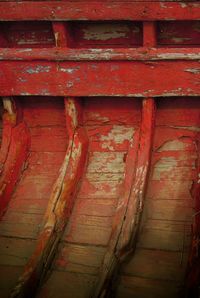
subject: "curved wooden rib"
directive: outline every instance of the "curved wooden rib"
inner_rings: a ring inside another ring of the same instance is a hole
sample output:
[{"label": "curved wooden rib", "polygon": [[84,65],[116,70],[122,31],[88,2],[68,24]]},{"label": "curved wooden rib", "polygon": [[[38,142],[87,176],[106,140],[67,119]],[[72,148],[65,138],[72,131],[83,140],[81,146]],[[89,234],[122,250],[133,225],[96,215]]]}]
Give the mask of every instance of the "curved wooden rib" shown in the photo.
[{"label": "curved wooden rib", "polygon": [[65,158],[62,167],[61,167],[59,176],[55,184],[52,192],[50,198],[44,219],[44,223],[43,228],[40,234],[36,248],[31,258],[25,267],[24,272],[20,279],[11,296],[14,297],[30,297],[34,295],[38,285],[43,278],[50,265],[60,239],[64,230],[64,228],[69,219],[72,208],[74,202],[74,198],[78,183],[82,175],[82,174],[86,160],[88,145],[88,140],[84,128],[80,126],[81,124],[81,115],[80,113],[81,109],[76,99],[68,99],[66,102],[66,113],[67,127],[69,138],[69,142]]},{"label": "curved wooden rib", "polygon": [[0,217],[2,216],[6,208],[16,183],[18,179],[24,163],[26,160],[28,153],[28,149],[30,145],[30,141],[28,129],[22,119],[18,119],[17,114],[16,103],[10,98],[3,98],[3,103],[5,112],[3,116],[3,130],[2,143],[0,153],[0,171],[1,175],[0,182]]},{"label": "curved wooden rib", "polygon": [[133,147],[131,143],[126,164],[125,185],[125,192],[123,197],[119,201],[115,216],[112,232],[107,251],[105,255],[103,263],[100,269],[100,273],[96,284],[94,292],[91,297],[105,297],[107,292],[109,283],[112,278],[113,273],[125,257],[128,254],[133,250],[133,246],[141,215],[145,193],[151,156],[151,152],[154,128],[155,110],[155,103],[153,99],[144,99],[143,102],[142,121],[140,130],[139,141],[137,142],[138,138],[133,141],[138,144],[138,148]]}]

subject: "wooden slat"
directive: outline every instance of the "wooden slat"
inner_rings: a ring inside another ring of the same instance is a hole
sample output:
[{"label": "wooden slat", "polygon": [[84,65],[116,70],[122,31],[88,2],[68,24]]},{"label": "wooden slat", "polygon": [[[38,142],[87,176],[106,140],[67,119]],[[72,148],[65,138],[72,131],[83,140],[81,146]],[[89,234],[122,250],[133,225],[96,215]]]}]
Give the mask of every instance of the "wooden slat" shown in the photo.
[{"label": "wooden slat", "polygon": [[31,47],[27,49],[7,48],[0,48],[0,60],[20,60],[31,61],[35,60],[60,61],[91,61],[96,60],[100,61],[117,60],[119,61],[124,60],[135,61],[139,60],[144,61],[153,60],[151,61],[170,60],[200,60],[200,50],[197,48],[173,48],[173,49],[162,47],[164,48],[153,48],[141,47],[136,49],[132,48],[122,48],[118,49],[116,48],[110,49],[109,47],[105,49],[82,49],[56,48],[43,48],[39,49]]},{"label": "wooden slat", "polygon": [[57,63],[53,62],[10,62],[0,61],[0,83],[5,87],[0,90],[0,95],[4,96],[13,94],[18,95],[52,95],[61,96],[65,95],[76,96],[105,96],[107,95],[139,97],[148,96],[190,96],[199,95],[200,91],[199,76],[199,62],[191,61],[176,61],[146,63],[138,62],[104,62],[100,63],[96,62],[61,62],[58,67]]},{"label": "wooden slat", "polygon": [[172,19],[181,20],[191,20],[200,19],[199,15],[200,7],[198,2],[192,3],[183,2],[178,3],[167,1],[163,3],[150,1],[144,2],[141,1],[137,2],[125,1],[127,2],[119,1],[106,2],[98,1],[90,2],[86,1],[70,2],[59,2],[59,6],[57,1],[37,1],[9,2],[1,1],[0,6],[0,20],[54,20],[120,20],[159,20],[163,19],[168,20]]}]

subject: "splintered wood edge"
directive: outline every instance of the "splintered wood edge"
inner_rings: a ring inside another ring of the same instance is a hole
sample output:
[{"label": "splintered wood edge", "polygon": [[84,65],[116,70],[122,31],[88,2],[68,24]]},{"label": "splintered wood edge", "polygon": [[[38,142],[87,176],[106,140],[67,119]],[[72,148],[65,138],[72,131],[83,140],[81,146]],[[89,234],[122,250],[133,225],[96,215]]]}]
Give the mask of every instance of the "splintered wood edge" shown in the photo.
[{"label": "splintered wood edge", "polygon": [[153,137],[155,118],[155,102],[153,98],[143,99],[142,120],[140,130],[139,140],[134,140],[135,147],[132,150],[133,143],[130,144],[129,153],[127,159],[126,166],[125,185],[124,196],[119,201],[114,220],[110,240],[108,246],[97,280],[94,290],[91,297],[103,297],[106,295],[108,282],[112,279],[112,275],[119,265],[121,261],[131,250],[131,246],[133,243],[135,235],[139,225],[139,218],[142,212],[148,176],[151,157],[151,150],[153,141]]},{"label": "splintered wood edge", "polygon": [[69,141],[67,150],[58,178],[53,187],[44,218],[43,228],[39,236],[35,250],[24,269],[23,273],[20,277],[17,284],[12,292],[11,297],[27,297],[28,293],[30,293],[31,288],[33,293],[36,291],[37,287],[45,275],[52,261],[52,256],[56,250],[60,239],[70,216],[74,201],[74,196],[76,192],[77,184],[82,174],[86,160],[88,148],[88,140],[84,128],[79,128],[78,101],[72,98],[68,98],[65,102],[66,110],[67,129],[69,137]]}]

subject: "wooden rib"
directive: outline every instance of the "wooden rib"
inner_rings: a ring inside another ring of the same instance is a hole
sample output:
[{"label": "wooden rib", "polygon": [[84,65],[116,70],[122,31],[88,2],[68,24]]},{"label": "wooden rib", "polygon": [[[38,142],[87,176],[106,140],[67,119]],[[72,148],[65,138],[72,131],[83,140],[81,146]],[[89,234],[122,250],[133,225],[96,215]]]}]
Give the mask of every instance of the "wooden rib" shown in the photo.
[{"label": "wooden rib", "polygon": [[10,48],[0,48],[0,60],[17,60],[32,61],[36,60],[57,61],[92,61],[96,60],[101,61],[115,60],[119,61],[123,60],[134,61],[146,61],[179,60],[200,60],[200,50],[197,48],[150,48],[142,47],[135,49],[136,48],[106,49],[73,49],[57,47],[58,48],[43,48],[39,49],[33,48],[24,49]]},{"label": "wooden rib", "polygon": [[105,297],[109,287],[109,283],[112,278],[112,276],[116,269],[127,254],[132,250],[142,211],[150,163],[153,136],[155,117],[155,104],[153,99],[144,99],[143,102],[142,121],[140,131],[139,142],[137,142],[137,138],[133,141],[139,145],[133,147],[133,142],[130,147],[126,164],[126,170],[124,192],[124,196],[119,201],[114,220],[111,236],[106,254],[104,258],[103,263],[100,269],[100,273],[92,297],[96,298],[99,297]]},{"label": "wooden rib", "polygon": [[0,169],[1,173],[0,184],[0,218],[1,218],[6,209],[8,203],[10,199],[12,193],[22,170],[27,157],[30,144],[30,138],[28,130],[23,120],[17,117],[17,111],[14,100],[8,97],[3,99],[3,103],[5,112],[3,116],[3,132],[2,143],[0,153]]},{"label": "wooden rib", "polygon": [[156,23],[154,22],[149,21],[147,22],[143,22],[143,46],[145,47],[149,47],[151,48],[156,47],[157,40],[156,39]]},{"label": "wooden rib", "polygon": [[70,98],[66,102],[66,113],[67,127],[69,138],[69,142],[65,158],[62,167],[61,167],[59,176],[53,188],[44,218],[43,228],[38,239],[36,248],[32,256],[26,266],[23,274],[20,278],[15,288],[12,293],[12,297],[30,297],[30,293],[34,294],[38,285],[45,275],[50,265],[60,239],[70,216],[74,201],[77,185],[81,177],[85,165],[88,145],[88,140],[84,128],[79,126],[81,117],[80,112],[80,107],[77,100]]},{"label": "wooden rib", "polygon": [[174,2],[172,1],[165,1],[162,3],[159,1],[152,1],[148,0],[148,1],[92,1],[59,1],[59,6],[57,1],[23,1],[19,2],[13,1],[8,2],[4,1],[0,1],[0,17],[1,21],[10,20],[8,21],[17,20],[54,20],[121,20],[173,20],[171,19],[180,20],[199,20],[200,10],[200,3],[197,1],[191,3],[179,1]]}]

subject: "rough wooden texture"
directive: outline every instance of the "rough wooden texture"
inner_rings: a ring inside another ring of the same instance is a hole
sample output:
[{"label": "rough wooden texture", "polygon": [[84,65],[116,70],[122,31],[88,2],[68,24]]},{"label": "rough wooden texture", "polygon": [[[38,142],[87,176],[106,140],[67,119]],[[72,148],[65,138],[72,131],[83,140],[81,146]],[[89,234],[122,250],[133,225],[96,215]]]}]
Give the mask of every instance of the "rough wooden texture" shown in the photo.
[{"label": "rough wooden texture", "polygon": [[[8,283],[2,277],[0,280],[0,296],[4,298],[9,296],[8,294],[16,283],[19,276],[17,272],[21,274],[24,266],[27,262],[34,250],[40,229],[45,210],[47,206],[50,192],[53,184],[57,177],[59,168],[63,160],[67,145],[67,137],[65,125],[64,104],[62,99],[40,98],[18,98],[22,112],[21,118],[26,125],[30,135],[31,143],[29,149],[29,153],[23,171],[12,195],[6,212],[2,218],[0,225],[1,244],[0,247],[0,275],[4,277],[4,271],[10,274]],[[57,146],[51,146],[56,139]],[[22,134],[17,139],[22,140]],[[15,270],[16,267],[20,270]]]},{"label": "rough wooden texture", "polygon": [[[94,100],[87,98],[84,101],[83,123],[87,130],[89,141],[89,146],[88,163],[83,175],[81,183],[70,219],[62,239],[59,244],[59,249],[53,262],[51,275],[42,287],[39,296],[47,295],[48,298],[52,292],[60,292],[61,288],[66,291],[70,290],[64,281],[70,277],[73,278],[74,274],[81,274],[85,290],[90,293],[100,266],[104,256],[109,240],[111,233],[112,223],[118,201],[124,189],[124,185],[125,165],[130,144],[134,145],[131,149],[136,151],[137,145],[136,134],[141,116],[140,113],[141,105],[140,100],[123,98],[123,101],[116,101],[115,98],[98,98]],[[74,287],[73,292],[73,297],[79,297],[86,292],[80,293],[78,289]],[[60,283],[55,283],[54,277],[58,275],[61,277]],[[88,273],[91,277],[88,283]]]},{"label": "rough wooden texture", "polygon": [[14,107],[15,103],[8,99],[4,99],[4,106],[7,112],[4,116],[5,131],[3,134],[3,139],[1,153],[1,163],[3,163],[1,167],[0,192],[0,218],[5,211],[10,199],[11,195],[18,180],[23,167],[27,157],[28,151],[30,144],[29,134],[25,123],[22,121],[17,122],[17,117],[16,112]]},{"label": "rough wooden texture", "polygon": [[[165,101],[160,99],[157,104],[157,114],[151,168],[150,175],[142,219],[137,241],[135,251],[123,265],[120,273],[118,287],[116,293],[116,297],[144,297],[183,297],[183,286],[186,270],[191,239],[191,228],[192,216],[194,212],[194,201],[192,189],[192,185],[197,175],[197,138],[199,126],[199,111],[200,105],[198,99],[178,98],[170,98]],[[186,109],[190,104],[190,110]]]},{"label": "rough wooden texture", "polygon": [[20,278],[18,283],[12,293],[12,297],[27,297],[31,287],[33,296],[39,282],[46,273],[46,271],[51,263],[51,259],[55,252],[64,228],[69,218],[73,204],[73,200],[77,185],[81,176],[86,158],[87,150],[87,138],[84,129],[80,127],[81,122],[81,110],[76,101],[69,98],[66,102],[66,112],[67,126],[69,138],[69,142],[65,158],[56,182],[55,183],[50,197],[44,219],[43,227],[42,227],[34,253],[25,267],[24,273]]},{"label": "rough wooden texture", "polygon": [[25,1],[17,3],[15,2],[11,2],[1,1],[0,6],[0,19],[3,20],[22,20],[20,19],[29,20],[68,20],[123,20],[121,19],[130,20],[169,20],[173,19],[180,20],[192,20],[199,19],[199,15],[200,7],[197,1],[193,3],[183,2],[177,3],[173,1],[151,1],[149,0],[144,3],[143,1],[134,2],[130,1],[104,1],[106,2],[100,1],[75,1],[71,2],[60,1],[58,6],[58,1]]},{"label": "rough wooden texture", "polygon": [[[147,63],[134,61],[134,63],[123,61],[119,62],[115,61],[105,62],[60,62],[59,65],[54,62],[32,62],[0,61],[0,83],[5,87],[0,90],[0,95],[5,96],[12,94],[23,95],[35,95],[76,96],[134,96],[138,97],[165,96],[196,96],[200,93],[199,76],[199,62],[193,61],[167,61]],[[112,74],[108,78],[107,73]]]},{"label": "rough wooden texture", "polygon": [[[128,152],[124,187],[124,195],[119,200],[114,219],[111,235],[106,253],[100,271],[94,291],[93,297],[103,297],[106,295],[108,284],[117,266],[119,266],[120,259],[132,249],[132,245],[134,240],[140,215],[143,208],[143,202],[146,186],[148,174],[148,170],[150,162],[152,141],[154,124],[154,101],[151,99],[147,99],[143,101],[143,109],[139,140],[134,140],[137,144],[138,148],[134,150],[131,148],[129,154]],[[132,143],[130,147],[133,147]]]},{"label": "rough wooden texture", "polygon": [[184,47],[178,48],[168,48],[164,47],[160,48],[152,48],[152,46],[149,48],[145,47],[134,48],[117,48],[109,49],[111,48],[104,49],[96,48],[98,49],[84,48],[64,48],[60,47],[51,49],[52,48],[43,48],[39,49],[35,48],[22,49],[14,48],[0,48],[0,60],[19,60],[32,61],[36,60],[69,61],[92,61],[96,60],[99,61],[104,60],[102,61],[116,60],[121,61],[125,60],[134,61],[144,61],[179,60],[200,60],[200,50],[197,48],[191,48],[189,49]]}]

